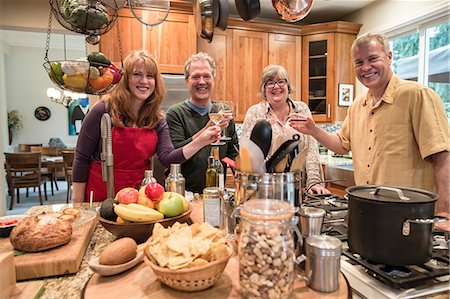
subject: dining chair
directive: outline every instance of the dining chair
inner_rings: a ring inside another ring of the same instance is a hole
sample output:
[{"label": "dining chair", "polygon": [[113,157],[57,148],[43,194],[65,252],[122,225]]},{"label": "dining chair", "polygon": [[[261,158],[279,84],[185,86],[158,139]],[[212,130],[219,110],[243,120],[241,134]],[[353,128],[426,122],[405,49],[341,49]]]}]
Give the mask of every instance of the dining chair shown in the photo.
[{"label": "dining chair", "polygon": [[9,209],[12,210],[14,202],[15,190],[17,194],[17,203],[20,203],[20,188],[37,187],[39,192],[39,196],[40,204],[43,205],[42,197],[41,184],[44,184],[44,193],[46,201],[47,199],[47,193],[46,186],[47,178],[41,175],[41,153],[5,153],[7,176],[7,182],[9,187],[11,200]]},{"label": "dining chair", "polygon": [[42,144],[19,144],[18,147],[18,151],[21,152],[31,152],[31,148],[32,146],[35,147],[42,147]]},{"label": "dining chair", "polygon": [[[55,185],[56,190],[59,191],[59,188],[57,182],[57,178],[56,174],[57,170],[53,167],[47,167],[45,171],[45,169],[41,170],[41,174],[49,179],[51,188],[51,193],[53,197],[54,193],[54,186],[52,185]],[[56,147],[40,146],[31,146],[31,152],[37,152],[41,153],[42,156],[56,156],[60,155],[60,148]]]},{"label": "dining chair", "polygon": [[62,151],[62,153],[64,164],[64,168],[65,176],[67,184],[67,190],[66,203],[69,203],[69,199],[71,194],[72,180],[72,169],[75,153],[72,149],[68,151]]}]

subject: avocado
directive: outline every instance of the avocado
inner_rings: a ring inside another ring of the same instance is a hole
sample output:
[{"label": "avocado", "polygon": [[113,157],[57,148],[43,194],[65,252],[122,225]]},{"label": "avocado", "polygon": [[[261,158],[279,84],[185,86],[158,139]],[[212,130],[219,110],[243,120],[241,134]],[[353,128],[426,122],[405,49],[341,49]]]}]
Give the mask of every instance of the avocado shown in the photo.
[{"label": "avocado", "polygon": [[100,209],[100,216],[105,219],[108,220],[112,221],[116,221],[117,217],[118,217],[116,213],[114,211],[114,203],[118,203],[113,199],[106,199],[106,200],[102,202]]}]

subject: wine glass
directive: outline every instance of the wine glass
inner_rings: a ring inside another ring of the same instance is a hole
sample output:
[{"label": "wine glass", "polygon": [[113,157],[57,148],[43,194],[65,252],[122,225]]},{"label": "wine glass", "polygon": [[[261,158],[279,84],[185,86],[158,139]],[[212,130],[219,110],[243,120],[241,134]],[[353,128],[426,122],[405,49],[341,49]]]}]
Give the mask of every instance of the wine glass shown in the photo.
[{"label": "wine glass", "polygon": [[[224,116],[223,106],[222,103],[218,102],[211,102],[211,104],[209,106],[209,117],[211,120],[215,125],[219,125],[222,120]],[[226,143],[224,142],[217,141],[213,143],[210,144],[213,145],[223,145]]]},{"label": "wine glass", "polygon": [[[234,103],[231,101],[221,101],[223,109],[223,112],[224,116],[233,116],[233,111]],[[231,137],[228,137],[226,134],[226,129],[224,129],[221,138],[221,140],[231,140]]]}]

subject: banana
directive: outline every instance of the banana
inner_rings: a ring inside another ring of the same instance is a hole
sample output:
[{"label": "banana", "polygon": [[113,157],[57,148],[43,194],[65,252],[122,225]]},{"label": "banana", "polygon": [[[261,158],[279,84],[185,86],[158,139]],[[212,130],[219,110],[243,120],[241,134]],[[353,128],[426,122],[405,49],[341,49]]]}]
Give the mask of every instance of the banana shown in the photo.
[{"label": "banana", "polygon": [[119,204],[119,205],[135,210],[147,212],[151,213],[156,211],[156,210],[140,204],[131,203],[129,204]]},{"label": "banana", "polygon": [[118,205],[114,204],[114,210],[117,215],[123,219],[127,221],[134,222],[148,222],[160,220],[164,218],[163,214],[155,210],[149,208],[145,211],[134,209],[124,205]]}]

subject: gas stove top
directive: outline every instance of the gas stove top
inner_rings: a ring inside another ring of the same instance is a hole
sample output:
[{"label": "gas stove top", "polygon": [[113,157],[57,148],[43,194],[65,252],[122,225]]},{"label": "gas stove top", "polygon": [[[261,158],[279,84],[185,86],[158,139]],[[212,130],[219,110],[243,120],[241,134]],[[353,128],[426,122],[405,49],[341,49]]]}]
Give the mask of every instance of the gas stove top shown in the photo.
[{"label": "gas stove top", "polygon": [[432,294],[437,294],[441,293],[448,294],[450,288],[449,277],[450,279],[448,242],[441,233],[437,233],[434,238],[434,246],[431,260],[422,265],[411,265],[398,267],[374,263],[362,258],[357,254],[350,252],[348,248],[344,248],[343,255],[341,259],[341,270],[345,275],[355,293],[360,294],[362,298],[425,298]]},{"label": "gas stove top", "polygon": [[336,237],[342,241],[347,241],[347,231],[348,227],[347,223],[348,207],[348,201],[344,198],[340,196],[332,194],[311,194],[307,196],[303,206],[313,207],[318,208],[324,209],[326,213],[323,224],[322,231],[324,234]]}]

